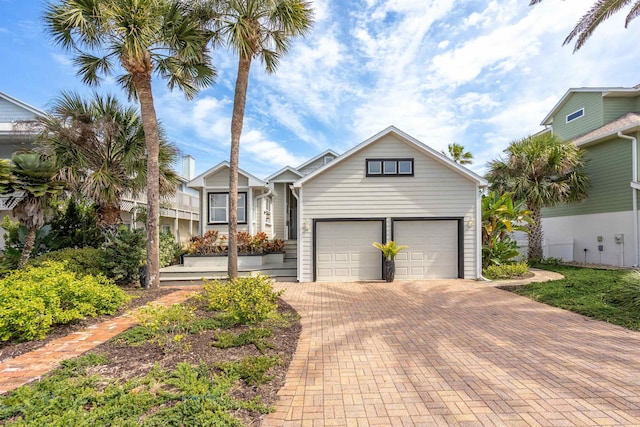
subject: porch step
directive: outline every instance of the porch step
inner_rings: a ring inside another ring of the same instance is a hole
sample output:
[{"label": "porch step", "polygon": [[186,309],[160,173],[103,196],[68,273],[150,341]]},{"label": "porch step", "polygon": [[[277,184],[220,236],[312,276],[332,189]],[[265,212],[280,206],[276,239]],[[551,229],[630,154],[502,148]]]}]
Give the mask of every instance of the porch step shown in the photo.
[{"label": "porch step", "polygon": [[297,240],[286,240],[284,243],[284,248],[285,254],[284,256],[285,262],[296,262],[297,260]]},{"label": "porch step", "polygon": [[[160,281],[162,286],[167,286],[181,284],[201,284],[203,279],[211,280],[214,279],[227,279],[227,269],[216,269],[204,267],[186,267],[183,265],[176,265],[160,269]],[[259,274],[270,276],[276,281],[296,282],[297,278],[297,263],[285,261],[284,263],[272,264],[266,264],[260,267],[246,268],[239,269],[238,273],[240,277]]]}]

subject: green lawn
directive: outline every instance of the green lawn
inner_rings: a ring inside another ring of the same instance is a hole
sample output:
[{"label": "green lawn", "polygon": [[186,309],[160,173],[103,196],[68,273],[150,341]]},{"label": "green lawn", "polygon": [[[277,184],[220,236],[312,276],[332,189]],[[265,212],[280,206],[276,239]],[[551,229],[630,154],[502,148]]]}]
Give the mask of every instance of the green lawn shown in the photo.
[{"label": "green lawn", "polygon": [[523,286],[508,288],[513,292],[547,304],[569,310],[580,314],[635,330],[640,330],[640,273],[626,270],[604,270],[564,266],[556,266],[542,265],[537,267],[557,272],[564,275],[565,279],[540,283],[533,283]]}]

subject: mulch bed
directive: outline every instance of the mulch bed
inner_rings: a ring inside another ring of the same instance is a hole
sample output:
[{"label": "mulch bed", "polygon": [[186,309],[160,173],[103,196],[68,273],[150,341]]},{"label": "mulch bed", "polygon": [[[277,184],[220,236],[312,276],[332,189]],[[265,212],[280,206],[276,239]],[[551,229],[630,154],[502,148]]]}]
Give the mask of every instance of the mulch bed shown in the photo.
[{"label": "mulch bed", "polygon": [[43,339],[19,343],[12,343],[0,342],[0,362],[7,359],[13,358],[42,347],[52,341],[101,322],[106,321],[124,314],[127,311],[139,307],[177,290],[174,288],[169,288],[151,289],[147,290],[140,288],[125,288],[125,292],[134,297],[129,303],[122,307],[113,315],[102,315],[95,317],[89,317],[72,324],[54,326],[49,335]]},{"label": "mulch bed", "polygon": [[[106,355],[110,362],[108,366],[103,367],[103,372],[95,372],[107,378],[118,380],[122,383],[131,378],[146,375],[152,368],[157,367],[167,370],[173,370],[180,362],[187,362],[193,365],[204,364],[211,366],[215,363],[223,361],[236,361],[248,356],[279,356],[283,364],[272,368],[269,373],[273,380],[257,387],[248,385],[242,381],[238,382],[231,396],[244,400],[250,400],[259,395],[262,404],[273,405],[277,399],[277,392],[283,386],[288,368],[295,352],[301,331],[301,324],[294,309],[280,298],[278,305],[278,312],[292,314],[293,319],[288,326],[275,328],[274,336],[268,339],[276,348],[266,349],[263,355],[252,345],[223,349],[212,346],[217,331],[211,330],[204,331],[199,334],[186,334],[179,345],[162,347],[152,341],[132,346],[114,339],[95,348],[92,352]],[[263,418],[262,414],[241,410],[232,414],[248,426],[258,426]],[[210,311],[199,308],[196,312],[198,317],[202,318],[215,315]],[[236,334],[250,328],[245,325],[223,330]]]}]

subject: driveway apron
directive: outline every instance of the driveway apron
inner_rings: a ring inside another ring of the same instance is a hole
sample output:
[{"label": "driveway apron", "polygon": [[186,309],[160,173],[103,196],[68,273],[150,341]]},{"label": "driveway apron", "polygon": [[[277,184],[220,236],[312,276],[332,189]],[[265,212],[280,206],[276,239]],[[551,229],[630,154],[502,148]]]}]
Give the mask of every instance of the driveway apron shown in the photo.
[{"label": "driveway apron", "polygon": [[452,280],[446,281],[377,283],[292,283],[280,285],[287,290],[283,297],[302,315],[303,331],[284,386],[280,391],[276,411],[263,420],[263,426],[476,425],[581,425],[640,425],[640,334],[529,300],[480,282]]}]

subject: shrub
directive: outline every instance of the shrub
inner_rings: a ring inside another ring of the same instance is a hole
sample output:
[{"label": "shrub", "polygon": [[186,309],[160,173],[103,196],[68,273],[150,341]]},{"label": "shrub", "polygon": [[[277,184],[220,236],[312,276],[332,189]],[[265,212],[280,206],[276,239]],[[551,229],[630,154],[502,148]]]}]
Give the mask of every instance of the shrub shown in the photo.
[{"label": "shrub", "polygon": [[103,276],[96,277],[89,275],[81,277],[66,269],[64,263],[48,261],[41,267],[27,267],[13,272],[0,280],[0,341],[15,340],[20,341],[44,338],[53,324],[66,324],[90,316],[101,314],[112,314],[129,298],[124,292]]},{"label": "shrub", "polygon": [[248,324],[264,320],[275,314],[277,309],[277,299],[284,291],[274,292],[271,279],[266,276],[258,275],[254,277],[246,277],[238,278],[224,282],[218,280],[205,282],[203,286],[203,296],[207,300],[209,308],[223,313],[232,319],[238,324]]},{"label": "shrub", "polygon": [[239,377],[244,380],[247,384],[255,386],[263,384],[272,380],[274,376],[267,376],[266,373],[274,366],[281,365],[282,362],[279,356],[245,356],[242,360],[234,362],[220,362],[215,365],[224,372],[230,375]]},{"label": "shrub", "polygon": [[526,261],[522,262],[516,263],[508,263],[497,265],[491,265],[484,270],[484,276],[488,278],[493,280],[500,279],[507,279],[517,277],[521,277],[528,272],[528,265]]},{"label": "shrub", "polygon": [[182,253],[182,249],[180,245],[176,242],[174,237],[172,233],[168,232],[161,232],[160,235],[159,246],[160,266],[165,267],[176,263]]},{"label": "shrub", "polygon": [[212,254],[219,253],[218,238],[219,232],[216,230],[209,230],[202,236],[194,236],[191,238],[187,248],[187,253],[192,254],[207,255]]},{"label": "shrub", "polygon": [[[277,239],[269,240],[267,234],[263,232],[259,232],[252,236],[249,232],[238,232],[238,253],[243,254],[264,254],[284,251],[284,241]],[[204,236],[195,236],[190,239],[186,252],[191,255],[202,255],[223,254],[228,251],[227,240],[227,235],[219,235],[218,231],[214,230],[208,230]]]},{"label": "shrub", "polygon": [[49,261],[66,262],[66,269],[75,273],[80,276],[90,275],[97,276],[101,274],[106,276],[107,270],[105,267],[105,260],[104,251],[100,249],[90,247],[86,247],[81,249],[75,249],[69,248],[58,250],[44,254],[39,257],[28,260],[28,265],[36,267],[42,267]]},{"label": "shrub", "polygon": [[273,336],[273,332],[267,328],[253,328],[236,334],[229,331],[222,331],[216,334],[215,337],[216,341],[212,344],[215,347],[223,349],[237,347],[253,344],[260,353],[264,354],[267,348],[273,349],[278,348],[267,339]]},{"label": "shrub", "polygon": [[94,205],[88,203],[78,202],[72,197],[67,203],[64,210],[57,210],[54,218],[51,222],[51,250],[70,248],[99,247],[104,241],[104,235],[101,230],[97,227],[97,219]]},{"label": "shrub", "polygon": [[121,227],[113,238],[103,245],[105,260],[106,275],[120,285],[129,285],[139,282],[140,267],[143,265],[146,257],[146,238],[143,231],[139,229],[131,230]]}]

